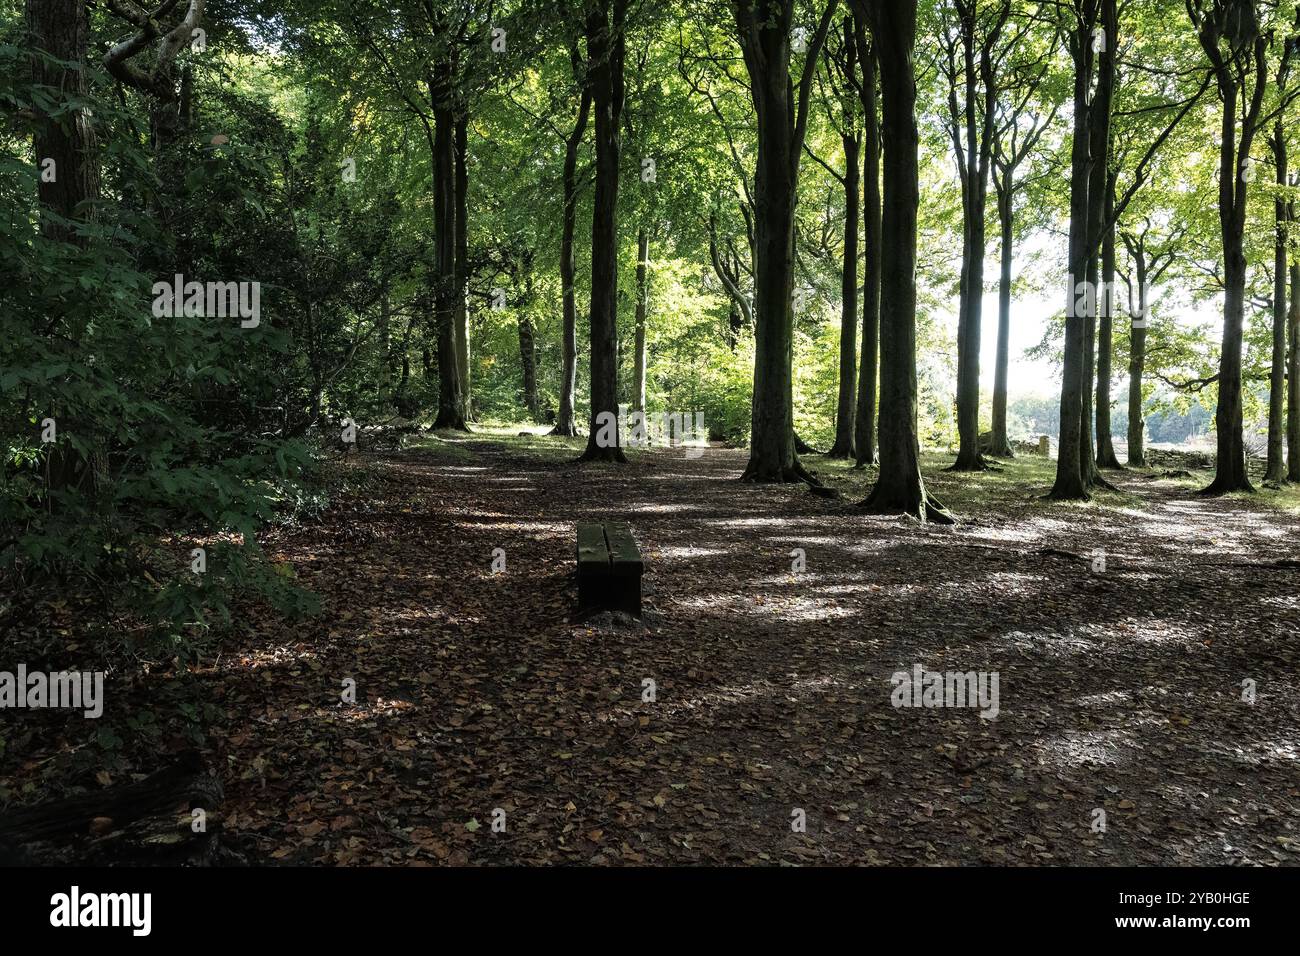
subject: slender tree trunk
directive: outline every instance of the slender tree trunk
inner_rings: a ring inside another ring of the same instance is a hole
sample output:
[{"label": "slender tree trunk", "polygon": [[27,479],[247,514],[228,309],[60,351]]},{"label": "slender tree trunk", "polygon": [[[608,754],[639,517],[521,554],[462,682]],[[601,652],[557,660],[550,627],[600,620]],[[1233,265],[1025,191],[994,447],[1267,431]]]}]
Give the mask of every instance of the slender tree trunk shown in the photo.
[{"label": "slender tree trunk", "polygon": [[[729,330],[729,346],[733,352],[737,343],[739,332],[742,327],[753,327],[753,312],[751,304],[738,285],[741,275],[741,268],[738,254],[720,249],[717,236],[716,213],[711,213],[709,220],[709,245],[710,259],[715,274],[727,293],[730,301]],[[751,264],[755,255],[751,245]]]},{"label": "slender tree trunk", "polygon": [[1284,455],[1284,446],[1286,391],[1286,337],[1288,317],[1287,298],[1288,265],[1287,234],[1287,204],[1284,193],[1287,182],[1287,149],[1283,125],[1280,119],[1275,124],[1271,143],[1276,167],[1276,182],[1279,188],[1274,204],[1275,220],[1274,279],[1271,370],[1270,378],[1266,482],[1277,484],[1287,481],[1287,465]]},{"label": "slender tree trunk", "polygon": [[1088,306],[1084,327],[1083,376],[1081,398],[1080,467],[1085,488],[1090,490],[1099,485],[1110,487],[1098,470],[1093,432],[1097,359],[1098,316],[1104,297],[1100,289],[1101,267],[1101,249],[1107,221],[1110,127],[1115,75],[1116,17],[1116,0],[1101,0],[1099,10],[1106,41],[1097,52],[1098,71],[1095,91],[1088,112],[1090,147],[1088,198],[1088,239],[1085,300]]},{"label": "slender tree trunk", "polygon": [[453,111],[446,103],[450,86],[448,72],[444,66],[437,80],[431,82],[431,100],[435,103],[434,184],[435,256],[434,317],[437,330],[437,359],[439,383],[439,407],[433,428],[467,430],[455,340],[456,252],[455,139]]},{"label": "slender tree trunk", "polygon": [[835,440],[828,457],[847,459],[855,457],[857,350],[857,277],[859,210],[859,141],[856,135],[845,134],[841,137],[845,154],[845,216],[843,262],[841,290],[842,304],[841,317],[839,377]]},{"label": "slender tree trunk", "polygon": [[552,434],[576,437],[575,395],[577,364],[577,346],[574,239],[576,228],[577,180],[576,174],[578,153],[587,125],[591,99],[591,90],[585,79],[578,76],[582,67],[576,47],[571,52],[575,76],[582,84],[578,114],[573,131],[567,139],[563,171],[563,214],[560,257],[562,308],[562,375],[558,418]]},{"label": "slender tree trunk", "polygon": [[1122,468],[1114,450],[1111,432],[1111,392],[1113,337],[1114,288],[1116,264],[1114,211],[1115,203],[1115,175],[1112,171],[1107,177],[1101,258],[1102,266],[1102,285],[1098,292],[1099,310],[1099,326],[1096,407],[1096,463],[1098,467],[1117,470]]},{"label": "slender tree trunk", "polygon": [[[437,370],[434,355],[428,344],[430,338],[436,345],[437,337],[437,325],[435,313],[433,296],[431,292],[426,292],[420,296],[420,309],[422,314],[425,342],[421,349],[421,361],[426,390],[431,391],[433,382],[436,377]],[[435,263],[436,261],[436,237],[435,239]]]},{"label": "slender tree trunk", "polygon": [[1136,313],[1132,318],[1130,336],[1128,419],[1127,430],[1127,464],[1131,467],[1146,467],[1144,440],[1145,423],[1144,414],[1143,384],[1145,365],[1147,329],[1150,305],[1148,301],[1147,274],[1148,267],[1144,248],[1139,244],[1133,249],[1134,253],[1138,303]]},{"label": "slender tree trunk", "polygon": [[1215,421],[1217,450],[1215,479],[1201,493],[1213,495],[1236,491],[1254,492],[1248,473],[1243,428],[1242,378],[1242,348],[1247,272],[1244,244],[1249,178],[1245,174],[1267,85],[1266,53],[1271,37],[1260,32],[1258,15],[1253,5],[1243,4],[1233,8],[1234,22],[1244,31],[1248,26],[1256,37],[1249,47],[1226,59],[1221,42],[1225,28],[1222,21],[1206,17],[1199,22],[1198,36],[1215,72],[1221,105],[1219,184],[1218,201],[1223,253],[1224,315]]},{"label": "slender tree trunk", "polygon": [[456,209],[455,232],[455,280],[453,325],[458,376],[461,392],[461,399],[467,421],[473,419],[473,409],[470,374],[470,335],[467,299],[468,267],[468,224],[467,201],[468,184],[467,165],[467,116],[462,112],[455,118],[455,201]]},{"label": "slender tree trunk", "polygon": [[619,178],[621,116],[624,102],[624,29],[627,0],[600,0],[589,7],[586,23],[589,76],[593,93],[596,170],[593,206],[590,323],[590,415],[588,445],[580,460],[626,461],[617,425],[618,407],[617,384],[618,356],[617,321],[617,256],[618,238],[617,205]]},{"label": "slender tree trunk", "polygon": [[638,257],[636,271],[637,297],[636,301],[634,346],[635,350],[632,396],[632,407],[634,411],[645,412],[646,402],[646,382],[647,360],[646,330],[648,297],[648,286],[647,277],[649,249],[649,236],[646,228],[643,224],[638,230]]},{"label": "slender tree trunk", "polygon": [[316,305],[310,297],[305,301],[305,308],[307,351],[308,366],[312,384],[309,405],[309,424],[314,425],[321,420],[323,392],[325,385],[325,372],[320,351],[317,346],[316,321]]},{"label": "slender tree trunk", "polygon": [[385,412],[389,411],[393,395],[393,382],[391,358],[391,337],[390,324],[391,318],[389,294],[385,290],[381,296],[378,323],[379,355],[380,362],[379,379],[379,390],[380,404]]},{"label": "slender tree trunk", "polygon": [[1247,182],[1236,161],[1238,150],[1238,128],[1237,107],[1240,91],[1235,80],[1220,80],[1220,95],[1222,99],[1219,206],[1224,264],[1224,323],[1221,346],[1216,413],[1216,475],[1204,492],[1211,495],[1234,491],[1254,491],[1247,472],[1243,429],[1242,382],[1242,347],[1247,266],[1244,249],[1244,229]]},{"label": "slender tree trunk", "polygon": [[1084,480],[1081,449],[1084,409],[1086,308],[1080,310],[1080,292],[1088,271],[1089,188],[1092,159],[1091,154],[1088,92],[1092,65],[1091,24],[1081,24],[1070,38],[1075,63],[1070,181],[1070,219],[1068,249],[1066,312],[1057,468],[1055,481],[1048,497],[1055,500],[1087,500],[1090,495]]},{"label": "slender tree trunk", "polygon": [[[417,311],[413,302],[411,310],[398,352],[400,371],[390,404],[398,414],[406,418],[415,418],[415,410],[407,394],[410,377],[409,347],[412,334],[417,321]],[[395,357],[390,349],[390,361]]]},{"label": "slender tree trunk", "polygon": [[1234,229],[1231,235],[1225,233],[1225,313],[1218,384],[1219,394],[1216,409],[1216,476],[1205,493],[1216,494],[1232,491],[1254,491],[1247,472],[1243,422],[1241,351],[1243,334],[1246,269],[1243,235]]},{"label": "slender tree trunk", "polygon": [[1091,490],[1096,485],[1098,476],[1093,438],[1094,392],[1096,371],[1097,301],[1096,292],[1100,270],[1098,256],[1090,254],[1086,271],[1088,287],[1087,300],[1088,311],[1084,318],[1083,373],[1081,401],[1080,466],[1085,486]]},{"label": "slender tree trunk", "polygon": [[518,321],[518,330],[519,348],[521,360],[523,401],[532,420],[536,421],[539,416],[536,376],[535,332],[532,318],[522,309]]},{"label": "slender tree trunk", "polygon": [[[980,363],[986,247],[986,212],[989,174],[996,129],[997,74],[991,53],[1010,9],[1004,2],[995,25],[986,25],[987,32],[977,37],[980,18],[976,3],[958,4],[964,67],[964,93],[965,161],[958,164],[962,177],[963,219],[963,267],[961,277],[958,334],[957,416],[959,439],[958,456],[950,471],[979,471],[989,467],[981,452],[979,428],[980,398]],[[961,127],[954,84],[950,100],[955,130]],[[960,135],[955,144],[961,153]]]},{"label": "slender tree trunk", "polygon": [[866,6],[878,56],[883,102],[884,180],[881,234],[888,240],[882,246],[880,321],[881,376],[880,381],[880,466],[876,484],[862,507],[876,513],[899,513],[949,524],[954,520],[940,504],[928,496],[920,469],[920,452],[917,432],[916,339],[916,296],[915,275],[919,192],[918,135],[916,120],[916,84],[913,55],[916,27],[917,0],[872,0],[855,8],[860,12]]},{"label": "slender tree trunk", "polygon": [[410,362],[408,354],[404,351],[401,358],[401,370],[395,393],[395,405],[405,417],[411,417],[404,412],[406,400],[406,389],[409,383],[410,373]]},{"label": "slender tree trunk", "polygon": [[880,164],[881,149],[877,99],[877,66],[874,46],[868,43],[861,17],[855,16],[859,58],[862,64],[863,150],[863,229],[865,242],[861,324],[862,332],[855,427],[856,465],[862,468],[876,460],[877,380],[879,336],[882,227],[881,220]]},{"label": "slender tree trunk", "polygon": [[[1288,312],[1288,335],[1287,428],[1288,481],[1300,482],[1300,262],[1290,265],[1290,296]],[[1293,225],[1296,221],[1295,207],[1291,206],[1289,221]]]},{"label": "slender tree trunk", "polygon": [[958,372],[957,409],[959,448],[957,459],[950,471],[980,471],[987,467],[980,450],[979,435],[980,356],[986,232],[985,221],[986,187],[978,181],[978,175],[972,172],[965,226],[964,260],[958,334]]},{"label": "slender tree trunk", "polygon": [[1001,241],[1000,260],[998,333],[995,366],[995,377],[992,406],[992,432],[989,453],[992,457],[1007,458],[1015,457],[1007,435],[1007,417],[1009,354],[1009,335],[1014,244],[1014,216],[1012,191],[1008,182],[1007,188],[998,189],[997,202]]}]

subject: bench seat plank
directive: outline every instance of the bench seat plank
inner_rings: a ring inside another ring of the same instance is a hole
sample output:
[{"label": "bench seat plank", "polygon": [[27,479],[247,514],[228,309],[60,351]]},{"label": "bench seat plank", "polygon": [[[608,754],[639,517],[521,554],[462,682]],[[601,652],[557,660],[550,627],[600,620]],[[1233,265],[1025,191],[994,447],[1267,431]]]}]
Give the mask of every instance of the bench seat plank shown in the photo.
[{"label": "bench seat plank", "polygon": [[630,528],[626,522],[606,522],[605,529],[610,558],[614,573],[619,574],[640,574],[643,568],[643,560]]},{"label": "bench seat plank", "polygon": [[603,526],[595,523],[578,524],[577,535],[577,560],[580,571],[584,568],[597,569],[607,568],[611,562]]},{"label": "bench seat plank", "polygon": [[641,579],[643,571],[643,558],[627,522],[610,521],[602,524],[580,523],[577,527],[576,549],[579,611],[602,609],[620,610],[641,617]]}]

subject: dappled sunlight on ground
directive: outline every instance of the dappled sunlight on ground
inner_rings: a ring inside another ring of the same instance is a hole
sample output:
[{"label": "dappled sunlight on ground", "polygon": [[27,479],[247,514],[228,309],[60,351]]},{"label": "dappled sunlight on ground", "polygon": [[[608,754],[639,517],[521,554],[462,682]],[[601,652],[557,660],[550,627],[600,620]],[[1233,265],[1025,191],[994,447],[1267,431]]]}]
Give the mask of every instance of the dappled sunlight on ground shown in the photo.
[{"label": "dappled sunlight on ground", "polygon": [[1133,746],[1134,739],[1133,734],[1111,728],[1099,731],[1070,731],[1043,739],[1033,747],[1034,751],[1044,762],[1075,767],[1092,765],[1101,766],[1117,766],[1134,759],[1135,753]]},{"label": "dappled sunlight on ground", "polygon": [[669,560],[680,559],[693,559],[719,556],[728,553],[724,550],[707,548],[662,546],[654,549],[652,553],[655,557]]},{"label": "dappled sunlight on ground", "polygon": [[[995,476],[943,473],[949,456],[926,456],[926,483],[963,521],[951,529],[855,511],[874,479],[842,462],[805,458],[842,497],[831,501],[796,485],[741,485],[745,451],[718,449],[689,462],[676,449],[638,449],[625,466],[575,464],[581,443],[507,432],[431,442],[373,463],[374,484],[320,524],[267,543],[324,597],[326,618],[251,639],[224,660],[222,675],[248,704],[221,736],[230,760],[259,767],[295,793],[345,794],[371,863],[408,855],[410,827],[431,827],[444,849],[469,862],[742,861],[924,863],[1278,863],[1278,832],[1300,828],[1294,776],[1299,735],[1300,572],[1259,564],[1295,556],[1298,517],[1230,499],[1196,499],[1187,486],[1124,473],[1091,505],[1044,502],[1052,463],[1024,455]],[[577,617],[572,572],[576,523],[628,520],[646,556],[643,621]],[[982,719],[975,709],[892,707],[890,675],[918,664],[929,670],[1001,674],[997,719]],[[514,838],[504,842],[465,829],[465,821],[509,804]],[[271,849],[287,820],[251,815],[246,836]],[[254,774],[231,794],[235,807],[264,799]],[[789,832],[790,806],[809,808],[809,834]],[[357,679],[357,705],[337,705],[342,677]],[[1239,699],[1244,677],[1259,683],[1258,705]],[[1104,837],[1089,831],[1094,807],[1109,815]],[[492,570],[493,548],[505,552],[505,572]],[[1191,807],[1186,827],[1171,824],[1182,804]],[[385,814],[369,809],[382,788]],[[274,740],[256,729],[276,721]]]}]

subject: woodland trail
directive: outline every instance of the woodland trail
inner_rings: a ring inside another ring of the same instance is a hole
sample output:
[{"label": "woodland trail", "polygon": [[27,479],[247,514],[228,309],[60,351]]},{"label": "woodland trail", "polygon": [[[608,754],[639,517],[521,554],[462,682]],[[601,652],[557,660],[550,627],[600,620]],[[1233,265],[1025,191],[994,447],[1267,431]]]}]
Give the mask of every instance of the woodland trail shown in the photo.
[{"label": "woodland trail", "polygon": [[[670,448],[640,453],[624,468],[577,466],[550,440],[475,436],[370,459],[321,522],[270,538],[266,546],[322,597],[324,613],[300,624],[262,623],[231,645],[203,682],[226,717],[210,736],[228,773],[226,830],[255,860],[332,863],[1262,864],[1300,863],[1300,596],[1300,570],[1245,564],[1296,557],[1297,518],[1232,499],[1196,499],[1184,485],[1121,476],[1122,491],[1089,508],[1040,502],[1042,463],[1014,461],[998,476],[927,475],[933,490],[963,518],[955,530],[854,513],[868,478],[812,458],[847,500],[822,500],[797,487],[740,485],[745,453],[715,449],[695,461]],[[646,621],[573,620],[574,522],[613,516],[629,520],[646,553]],[[917,664],[929,670],[998,672],[1001,699],[996,720],[969,709],[892,707],[890,675]],[[339,700],[344,679],[356,679],[356,705]],[[493,548],[505,551],[505,572],[492,573]],[[1243,680],[1255,681],[1256,703],[1242,701]],[[791,571],[795,548],[805,549],[806,570]],[[792,832],[793,811],[805,812],[806,833]],[[492,832],[494,809],[505,810],[505,832]],[[654,681],[655,702],[643,701],[644,680]]]}]

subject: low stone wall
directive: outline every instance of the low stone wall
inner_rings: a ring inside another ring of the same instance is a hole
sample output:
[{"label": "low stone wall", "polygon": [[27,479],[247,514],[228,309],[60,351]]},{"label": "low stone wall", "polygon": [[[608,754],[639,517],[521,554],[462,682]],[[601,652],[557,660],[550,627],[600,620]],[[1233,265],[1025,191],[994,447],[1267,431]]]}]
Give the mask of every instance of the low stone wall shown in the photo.
[{"label": "low stone wall", "polygon": [[[1183,470],[1213,473],[1215,469],[1215,456],[1212,452],[1174,449],[1147,448],[1146,459],[1149,468],[1160,471],[1169,470]],[[1257,481],[1263,478],[1266,471],[1267,461],[1265,457],[1250,455],[1247,459],[1248,474]]]}]

